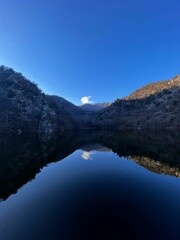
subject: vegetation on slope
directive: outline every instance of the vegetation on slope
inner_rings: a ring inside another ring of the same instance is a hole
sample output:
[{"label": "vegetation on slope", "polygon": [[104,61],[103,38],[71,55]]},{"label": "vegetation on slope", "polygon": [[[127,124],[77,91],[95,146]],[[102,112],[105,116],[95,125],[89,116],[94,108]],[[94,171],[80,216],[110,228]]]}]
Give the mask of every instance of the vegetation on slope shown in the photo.
[{"label": "vegetation on slope", "polygon": [[136,99],[140,99],[145,98],[151,95],[155,94],[164,90],[167,89],[167,90],[172,88],[179,87],[180,87],[180,75],[178,75],[169,80],[166,80],[153,83],[148,84],[137,90],[128,96],[123,99],[127,100]]},{"label": "vegetation on slope", "polygon": [[147,85],[133,93],[130,96],[123,99],[118,99],[109,107],[103,111],[100,112],[97,117],[97,121],[99,121],[103,127],[118,128],[145,129],[149,128],[154,129],[168,128],[179,129],[180,127],[180,76],[177,76],[171,80]]},{"label": "vegetation on slope", "polygon": [[45,96],[35,83],[33,83],[27,79],[20,73],[16,73],[13,69],[2,66],[0,68],[0,106],[1,110],[0,117],[0,131],[14,131],[19,129],[20,131],[25,130],[45,130],[44,128],[48,129],[53,128],[51,118],[54,122],[54,113],[48,106]]}]

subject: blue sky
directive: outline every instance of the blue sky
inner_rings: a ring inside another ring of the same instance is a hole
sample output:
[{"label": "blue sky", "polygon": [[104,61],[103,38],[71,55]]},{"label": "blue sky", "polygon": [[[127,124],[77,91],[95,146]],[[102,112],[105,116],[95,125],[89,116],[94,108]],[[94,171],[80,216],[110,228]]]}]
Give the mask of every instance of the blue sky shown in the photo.
[{"label": "blue sky", "polygon": [[147,83],[170,78],[180,73],[180,0],[174,0],[74,0],[0,0],[0,63],[13,68],[38,84],[45,93],[60,95],[76,104],[80,104],[80,99],[85,96],[92,96],[91,100],[95,102],[112,101],[119,97],[125,96]]}]

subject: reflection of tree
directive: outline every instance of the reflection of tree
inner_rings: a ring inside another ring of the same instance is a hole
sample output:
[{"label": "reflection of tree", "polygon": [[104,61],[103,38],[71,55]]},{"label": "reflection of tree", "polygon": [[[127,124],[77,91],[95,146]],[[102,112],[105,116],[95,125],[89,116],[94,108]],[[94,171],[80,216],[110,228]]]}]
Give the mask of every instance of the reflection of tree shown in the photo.
[{"label": "reflection of tree", "polygon": [[153,160],[153,159],[146,157],[133,156],[129,156],[128,159],[133,161],[147,169],[153,172],[160,174],[164,174],[173,176],[180,177],[180,168],[178,167],[174,167],[162,162]]}]

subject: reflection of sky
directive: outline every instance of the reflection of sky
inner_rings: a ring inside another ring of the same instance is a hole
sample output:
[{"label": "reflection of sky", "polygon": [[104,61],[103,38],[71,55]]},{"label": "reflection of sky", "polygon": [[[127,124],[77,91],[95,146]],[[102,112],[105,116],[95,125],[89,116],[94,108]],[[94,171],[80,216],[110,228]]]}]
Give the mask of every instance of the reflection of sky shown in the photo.
[{"label": "reflection of sky", "polygon": [[[37,235],[44,239],[81,239],[82,230],[88,226],[93,230],[87,233],[93,240],[95,234],[101,235],[105,238],[101,230],[104,226],[108,226],[108,230],[120,237],[129,231],[127,223],[124,219],[130,218],[133,222],[133,234],[137,232],[140,237],[147,232],[150,238],[148,239],[157,239],[156,235],[161,239],[179,239],[179,220],[180,210],[179,206],[180,198],[180,183],[178,178],[153,173],[138,165],[131,161],[125,161],[117,155],[112,152],[102,152],[94,150],[77,150],[63,160],[44,167],[40,173],[36,175],[35,179],[22,187],[19,191],[0,204],[0,235],[2,240],[23,239],[36,239]],[[85,155],[94,160],[84,162],[81,157]],[[101,227],[95,231],[94,225]],[[21,237],[19,237],[19,232],[22,228]],[[149,231],[150,226],[154,231]],[[141,224],[142,229],[138,229]],[[133,239],[133,235],[129,239]],[[62,214],[55,214],[60,212]]]},{"label": "reflection of sky", "polygon": [[82,155],[81,155],[84,160],[92,160],[91,154],[92,155],[97,153],[94,151],[89,151],[91,152],[85,151],[83,151]]}]

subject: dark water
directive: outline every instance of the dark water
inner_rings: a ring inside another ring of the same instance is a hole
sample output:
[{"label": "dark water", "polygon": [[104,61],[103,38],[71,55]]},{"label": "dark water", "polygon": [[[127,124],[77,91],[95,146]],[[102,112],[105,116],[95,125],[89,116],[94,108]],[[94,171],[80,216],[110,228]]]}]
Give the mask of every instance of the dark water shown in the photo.
[{"label": "dark water", "polygon": [[0,240],[13,240],[60,239],[64,240],[93,239],[147,239],[180,240],[180,134],[170,134],[166,133],[153,135],[142,134],[103,132],[69,132],[64,135],[60,135],[51,140],[43,139],[39,140],[38,136],[16,137],[1,137],[0,146],[0,196],[1,200],[0,205]]}]

